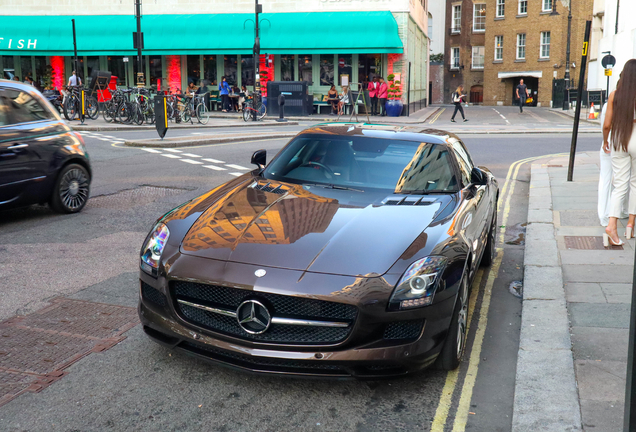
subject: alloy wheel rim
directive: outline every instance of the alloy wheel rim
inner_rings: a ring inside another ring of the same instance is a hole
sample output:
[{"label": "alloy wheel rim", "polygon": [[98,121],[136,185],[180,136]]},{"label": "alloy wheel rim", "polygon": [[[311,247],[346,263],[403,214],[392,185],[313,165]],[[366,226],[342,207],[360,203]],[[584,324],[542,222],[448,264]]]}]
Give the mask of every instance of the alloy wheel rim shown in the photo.
[{"label": "alloy wheel rim", "polygon": [[88,198],[89,184],[88,178],[82,170],[75,168],[66,172],[60,182],[59,195],[64,206],[71,210],[76,210],[82,207]]},{"label": "alloy wheel rim", "polygon": [[458,316],[457,346],[457,358],[460,359],[463,353],[466,336],[467,316],[468,303],[467,300],[468,295],[467,291],[467,287],[465,279],[462,283],[461,292],[459,300],[461,303],[461,307]]}]

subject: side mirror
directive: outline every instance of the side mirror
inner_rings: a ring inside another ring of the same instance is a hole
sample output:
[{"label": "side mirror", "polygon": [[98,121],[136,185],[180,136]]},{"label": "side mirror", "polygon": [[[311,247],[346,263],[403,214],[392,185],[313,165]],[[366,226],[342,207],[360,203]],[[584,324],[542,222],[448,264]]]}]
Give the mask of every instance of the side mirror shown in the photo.
[{"label": "side mirror", "polygon": [[262,149],[254,152],[251,158],[251,163],[258,166],[260,169],[264,169],[266,164],[266,150]]},{"label": "side mirror", "polygon": [[486,185],[487,183],[487,174],[479,168],[477,167],[473,167],[471,174],[471,182],[476,185]]}]

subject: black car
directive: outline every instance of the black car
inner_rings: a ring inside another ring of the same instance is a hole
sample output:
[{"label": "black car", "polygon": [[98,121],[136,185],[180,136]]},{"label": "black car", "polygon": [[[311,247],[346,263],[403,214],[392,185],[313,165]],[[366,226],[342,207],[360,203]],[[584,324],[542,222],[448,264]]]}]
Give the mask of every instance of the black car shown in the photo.
[{"label": "black car", "polygon": [[186,203],[160,218],[142,246],[140,260],[140,318],[145,332],[159,343],[220,363],[252,371],[278,374],[364,377],[393,376],[416,371],[435,363],[445,371],[458,367],[465,346],[469,292],[478,265],[489,265],[494,257],[498,190],[497,180],[487,169],[475,167],[465,145],[455,136],[444,131],[402,126],[339,123],[321,124],[300,133],[266,166],[265,150],[256,152],[251,160],[259,167]]},{"label": "black car", "polygon": [[37,89],[27,84],[22,84],[14,81],[0,80],[0,210],[40,203],[49,203],[54,210],[63,213],[73,213],[81,211],[88,199],[91,179],[91,167],[82,137],[73,131],[61,118],[58,113]]}]

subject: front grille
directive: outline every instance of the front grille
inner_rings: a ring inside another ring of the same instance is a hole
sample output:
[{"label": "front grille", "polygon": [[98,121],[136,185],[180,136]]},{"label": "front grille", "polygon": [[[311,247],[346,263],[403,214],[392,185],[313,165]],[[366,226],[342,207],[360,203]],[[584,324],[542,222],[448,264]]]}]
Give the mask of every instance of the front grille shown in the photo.
[{"label": "front grille", "polygon": [[174,305],[184,320],[213,331],[249,340],[274,343],[297,344],[333,344],[345,340],[349,335],[357,314],[357,308],[353,305],[267,293],[263,293],[221,286],[178,281],[172,283],[172,292],[176,298],[207,306],[235,311],[242,302],[248,299],[256,299],[267,305],[271,316],[313,320],[346,322],[350,324],[347,328],[272,324],[266,332],[256,335],[249,334],[242,329],[235,318],[222,315],[178,303]]},{"label": "front grille", "polygon": [[306,371],[312,373],[339,373],[345,375],[347,374],[343,367],[319,361],[306,361],[256,357],[231,352],[208,346],[204,347],[187,342],[182,342],[178,347],[210,358],[229,363],[258,370],[282,370],[300,372]]},{"label": "front grille", "polygon": [[424,320],[413,320],[411,321],[398,321],[390,323],[386,326],[384,333],[383,338],[387,340],[398,340],[413,339],[418,338],[423,328]]},{"label": "front grille", "polygon": [[277,194],[282,195],[288,192],[288,189],[284,188],[282,184],[276,183],[270,183],[272,182],[265,184],[261,184],[257,183],[252,186],[253,189],[261,190],[263,191]]},{"label": "front grille", "polygon": [[165,295],[156,289],[152,287],[145,282],[141,281],[141,290],[143,299],[147,301],[155,304],[161,307],[165,307],[167,304],[167,299]]}]

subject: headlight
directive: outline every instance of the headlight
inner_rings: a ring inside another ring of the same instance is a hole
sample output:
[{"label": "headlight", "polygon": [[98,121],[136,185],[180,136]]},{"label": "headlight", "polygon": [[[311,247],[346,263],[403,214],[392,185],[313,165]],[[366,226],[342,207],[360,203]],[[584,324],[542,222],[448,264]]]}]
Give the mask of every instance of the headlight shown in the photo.
[{"label": "headlight", "polygon": [[156,277],[161,256],[166,243],[170,234],[167,226],[162,223],[158,223],[154,228],[150,236],[143,246],[141,252],[141,261],[140,265],[142,270]]},{"label": "headlight", "polygon": [[433,256],[421,259],[411,264],[398,283],[394,291],[390,301],[390,309],[394,310],[401,309],[401,310],[430,305],[433,301],[434,295],[437,289],[438,285],[447,263],[446,257]]}]

